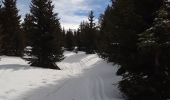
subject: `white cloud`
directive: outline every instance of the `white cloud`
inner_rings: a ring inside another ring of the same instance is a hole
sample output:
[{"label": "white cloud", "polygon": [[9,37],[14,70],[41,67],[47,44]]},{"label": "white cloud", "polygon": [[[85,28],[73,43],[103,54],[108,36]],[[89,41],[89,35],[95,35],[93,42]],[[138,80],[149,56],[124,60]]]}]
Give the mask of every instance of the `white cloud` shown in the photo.
[{"label": "white cloud", "polygon": [[[87,20],[87,15],[91,9],[92,10],[97,11],[94,13],[102,13],[101,10],[101,6],[103,10],[105,8],[103,8],[105,4],[102,3],[105,2],[106,4],[105,0],[97,0],[99,1],[93,0],[90,1],[86,0],[52,0],[52,1],[55,6],[54,11],[58,13],[59,15],[60,20],[62,27],[65,27],[65,29],[69,29],[69,28],[73,29],[77,29],[81,21],[86,20]],[[20,13],[22,16],[22,21],[23,19],[25,15],[25,14],[29,12],[29,8],[30,2],[32,0],[18,0],[17,5],[20,11]],[[100,5],[99,2],[102,2]]]},{"label": "white cloud", "polygon": [[77,29],[79,25],[82,20],[86,20],[88,18],[85,16],[81,16],[74,13],[79,12],[81,11],[82,13],[82,11],[86,13],[87,12],[89,12],[92,8],[84,2],[86,1],[84,0],[54,0],[53,2],[55,6],[55,12],[59,13],[59,17],[61,18],[60,21],[63,27],[67,28],[66,29],[70,28],[73,29]]}]

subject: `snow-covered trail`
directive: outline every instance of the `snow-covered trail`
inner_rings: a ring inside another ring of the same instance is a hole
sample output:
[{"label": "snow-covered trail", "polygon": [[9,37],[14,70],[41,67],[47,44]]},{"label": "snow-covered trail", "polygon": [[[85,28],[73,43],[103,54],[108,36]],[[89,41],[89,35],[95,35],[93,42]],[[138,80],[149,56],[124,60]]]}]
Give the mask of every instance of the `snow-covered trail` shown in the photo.
[{"label": "snow-covered trail", "polygon": [[[32,82],[32,89],[27,89],[21,93],[18,93],[18,95],[15,95],[10,98],[5,99],[1,99],[1,92],[0,95],[0,100],[123,100],[118,89],[117,90],[117,85],[116,85],[121,78],[115,75],[117,68],[112,66],[113,65],[107,63],[101,59],[96,55],[86,55],[85,53],[81,52],[77,54],[69,52],[65,52],[66,59],[60,63],[58,63],[58,66],[63,70],[55,72],[51,71],[50,70],[51,74],[49,74],[49,72],[47,78],[43,78],[46,76],[42,76],[42,74],[40,74],[40,75],[43,80],[39,79],[40,80],[35,83],[38,84],[47,84],[45,85],[39,85],[35,86],[34,82]],[[26,84],[24,85],[29,85],[30,87],[30,84]],[[45,73],[44,75],[48,74],[47,73]],[[59,73],[61,74],[57,74],[57,72]]]}]

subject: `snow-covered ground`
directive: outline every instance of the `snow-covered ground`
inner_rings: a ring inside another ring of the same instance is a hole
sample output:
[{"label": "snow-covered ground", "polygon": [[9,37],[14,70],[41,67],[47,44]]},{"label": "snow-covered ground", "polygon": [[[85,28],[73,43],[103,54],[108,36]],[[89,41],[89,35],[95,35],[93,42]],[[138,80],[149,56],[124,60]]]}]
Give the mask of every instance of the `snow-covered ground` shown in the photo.
[{"label": "snow-covered ground", "polygon": [[16,57],[12,57],[2,56],[0,58],[2,58],[0,62],[0,100],[123,100],[119,91],[117,88],[117,82],[122,78],[115,75],[117,67],[113,67],[112,64],[107,63],[101,59],[96,55],[87,55],[81,51],[77,54],[70,52],[65,52],[64,54],[66,58],[61,62],[56,64],[63,70],[59,70],[61,71],[49,69],[35,68],[29,66],[26,61]]}]

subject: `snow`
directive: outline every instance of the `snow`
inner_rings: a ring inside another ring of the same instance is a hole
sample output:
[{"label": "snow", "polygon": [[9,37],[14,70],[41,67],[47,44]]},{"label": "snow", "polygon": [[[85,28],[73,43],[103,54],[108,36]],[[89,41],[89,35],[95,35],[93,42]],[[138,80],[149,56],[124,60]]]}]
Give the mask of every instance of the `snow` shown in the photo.
[{"label": "snow", "polygon": [[64,52],[65,58],[62,62],[56,64],[63,70],[57,70],[37,68],[30,67],[27,62],[21,59],[16,57],[12,57],[2,56],[0,58],[2,58],[0,62],[0,87],[1,85],[0,94],[0,100],[123,100],[123,99],[117,87],[118,81],[120,81],[121,77],[116,76],[117,66],[113,67],[113,64],[107,63],[101,59],[95,54],[91,55],[87,55],[81,51],[77,54],[70,52]]}]

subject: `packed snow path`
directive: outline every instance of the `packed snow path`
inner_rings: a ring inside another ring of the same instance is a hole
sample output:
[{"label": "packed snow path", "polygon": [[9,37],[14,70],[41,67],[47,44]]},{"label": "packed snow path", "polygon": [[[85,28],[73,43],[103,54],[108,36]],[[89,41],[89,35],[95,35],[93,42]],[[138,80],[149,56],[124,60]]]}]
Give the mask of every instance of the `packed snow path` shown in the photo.
[{"label": "packed snow path", "polygon": [[0,100],[123,100],[119,91],[117,88],[117,84],[121,77],[116,76],[115,73],[117,69],[117,66],[113,67],[112,64],[107,63],[101,59],[96,55],[86,55],[85,53],[81,52],[77,54],[70,52],[65,52],[65,56],[66,58],[61,62],[56,64],[63,70],[58,71],[49,69],[33,68],[27,65],[24,61],[19,58],[13,57],[7,57],[3,56],[1,61],[0,62],[0,86],[2,87],[0,90]]}]

